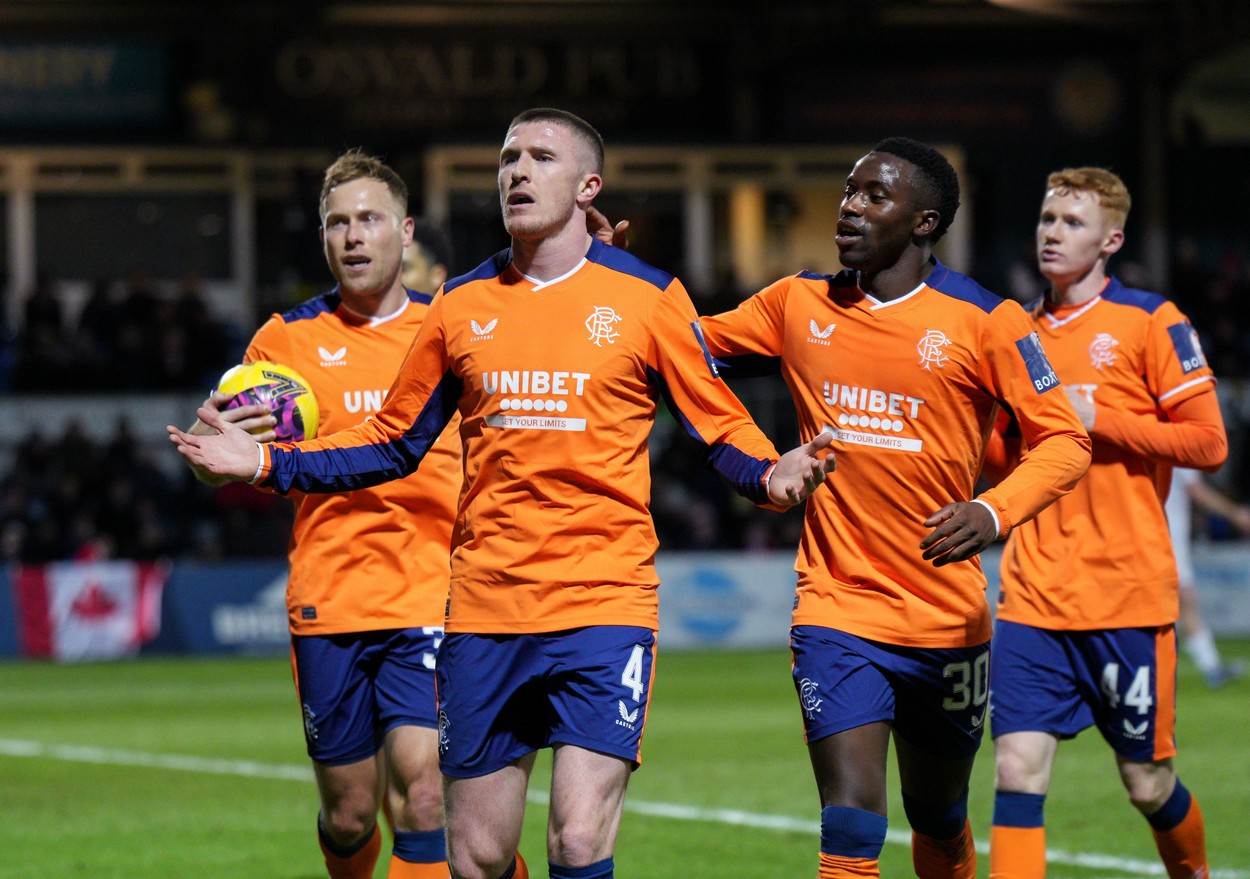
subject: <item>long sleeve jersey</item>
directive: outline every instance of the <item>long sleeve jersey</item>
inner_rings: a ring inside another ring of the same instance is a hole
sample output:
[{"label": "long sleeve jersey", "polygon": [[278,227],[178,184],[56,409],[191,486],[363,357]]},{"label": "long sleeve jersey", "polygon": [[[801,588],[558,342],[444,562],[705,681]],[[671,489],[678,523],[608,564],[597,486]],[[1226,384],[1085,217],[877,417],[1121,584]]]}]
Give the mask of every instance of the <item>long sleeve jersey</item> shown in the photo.
[{"label": "long sleeve jersey", "polygon": [[[1050,312],[1039,304],[1033,315],[1043,345],[1063,382],[1087,395],[1095,405],[1092,465],[1076,489],[1012,534],[1004,551],[999,618],[1045,628],[1075,630],[1166,625],[1178,619],[1177,574],[1163,508],[1173,465],[1212,468],[1228,453],[1223,426],[1214,397],[1215,381],[1192,326],[1176,306],[1160,295],[1127,288],[1111,277],[1100,295],[1081,305]],[[1209,416],[1184,424],[1178,409],[1190,409],[1204,395],[1210,395]]]},{"label": "long sleeve jersey", "polygon": [[906,296],[884,303],[862,293],[851,270],[832,276],[804,272],[776,282],[730,312],[701,320],[708,347],[718,356],[757,354],[777,357],[797,409],[802,439],[808,439],[827,426],[834,431],[837,468],[824,489],[809,498],[797,560],[798,592],[792,623],[837,628],[865,638],[900,645],[937,648],[980,644],[991,637],[991,619],[979,557],[938,568],[921,558],[920,542],[931,530],[923,521],[949,502],[972,500],[986,440],[1001,405],[1009,406],[1024,425],[1032,447],[1025,463],[1009,480],[978,498],[993,510],[1004,534],[1070,491],[1089,463],[1089,440],[1050,366],[1024,309],[986,291],[969,278],[936,263],[924,283]]},{"label": "long sleeve jersey", "polygon": [[[356,491],[313,495],[294,491],[295,515],[289,548],[288,617],[293,634],[318,635],[420,626],[442,626],[447,598],[451,533],[461,481],[460,448],[452,428],[436,442],[420,472],[404,479]],[[320,430],[325,434],[359,424],[377,413],[430,306],[431,295],[410,291],[403,311],[382,320],[357,315],[344,306],[336,289],[271,318],[258,329],[246,351],[245,361],[269,360],[289,365],[307,379],[320,406]]]},{"label": "long sleeve jersey", "polygon": [[506,249],[470,273],[448,282],[437,296],[382,409],[372,419],[349,430],[300,444],[268,446],[260,480],[278,490],[337,491],[398,477],[413,470],[448,420],[458,411],[465,472],[453,547],[447,631],[488,633],[556,631],[594,624],[658,626],[656,536],[649,510],[650,485],[648,440],[661,396],[683,428],[706,448],[709,464],[740,493],[757,503],[767,504],[766,477],[778,455],[715,371],[695,332],[696,314],[682,283],[625,252],[593,241],[584,260],[564,277],[541,283],[521,275]]}]

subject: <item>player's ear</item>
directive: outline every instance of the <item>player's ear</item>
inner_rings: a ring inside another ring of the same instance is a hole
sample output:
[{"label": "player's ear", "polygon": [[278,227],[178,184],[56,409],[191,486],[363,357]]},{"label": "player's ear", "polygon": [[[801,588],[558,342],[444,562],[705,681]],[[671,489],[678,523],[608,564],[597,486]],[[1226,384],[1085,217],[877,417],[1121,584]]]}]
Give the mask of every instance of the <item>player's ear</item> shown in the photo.
[{"label": "player's ear", "polygon": [[577,202],[584,207],[589,206],[600,191],[602,187],[602,178],[598,173],[588,172],[582,176],[579,182],[577,192]]},{"label": "player's ear", "polygon": [[412,244],[413,240],[415,226],[415,222],[413,218],[409,216],[403,218],[401,226],[404,246],[407,247]]},{"label": "player's ear", "polygon": [[940,213],[935,210],[923,210],[919,212],[918,221],[913,233],[918,237],[928,237],[932,235],[940,222]]},{"label": "player's ear", "polygon": [[1107,233],[1102,246],[1102,251],[1105,255],[1109,256],[1117,252],[1122,248],[1124,241],[1124,234],[1122,229],[1114,228]]}]

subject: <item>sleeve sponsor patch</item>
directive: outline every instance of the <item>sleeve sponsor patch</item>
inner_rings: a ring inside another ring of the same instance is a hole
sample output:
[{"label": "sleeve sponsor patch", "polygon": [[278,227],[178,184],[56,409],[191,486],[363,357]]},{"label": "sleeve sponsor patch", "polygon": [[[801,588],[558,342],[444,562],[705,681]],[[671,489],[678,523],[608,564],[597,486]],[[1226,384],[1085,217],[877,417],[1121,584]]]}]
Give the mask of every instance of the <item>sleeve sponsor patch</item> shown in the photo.
[{"label": "sleeve sponsor patch", "polygon": [[1187,320],[1169,326],[1167,330],[1184,373],[1187,374],[1207,366],[1207,362],[1201,347],[1198,334]]},{"label": "sleeve sponsor patch", "polygon": [[1040,394],[1060,385],[1059,379],[1051,366],[1036,331],[1016,341],[1016,346],[1025,364],[1028,373],[1036,392]]}]

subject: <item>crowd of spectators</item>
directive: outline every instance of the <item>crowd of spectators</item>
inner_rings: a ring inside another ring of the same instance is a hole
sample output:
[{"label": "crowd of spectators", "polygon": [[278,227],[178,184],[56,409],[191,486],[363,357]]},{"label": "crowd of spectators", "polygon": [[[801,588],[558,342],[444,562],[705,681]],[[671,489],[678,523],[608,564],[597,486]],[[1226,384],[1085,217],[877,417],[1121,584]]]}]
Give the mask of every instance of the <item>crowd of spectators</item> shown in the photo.
[{"label": "crowd of spectators", "polygon": [[[94,440],[77,421],[50,436],[36,430],[0,453],[0,561],[42,562],[61,559],[279,557],[284,554],[291,518],[290,502],[238,483],[214,490],[198,483],[151,429],[139,437],[134,425],[121,418],[107,438]],[[126,283],[98,283],[76,317],[71,320],[52,283],[42,281],[25,302],[24,322],[6,351],[0,345],[0,392],[16,400],[23,394],[201,391],[240,357],[245,332],[214,317],[197,283],[187,280],[174,295],[162,294],[147,279],[135,278]],[[802,523],[802,510],[779,514],[759,510],[731,493],[702,465],[698,450],[674,424],[662,422],[652,441],[653,476],[652,511],[665,550],[790,550],[796,546]],[[1195,249],[1182,245],[1175,259],[1174,296],[1196,323],[1208,356],[1226,386],[1246,388],[1250,377],[1250,330],[1236,305],[1250,294],[1250,263],[1233,253],[1207,268]],[[797,442],[797,430],[785,387],[777,376],[730,382],[781,449]],[[725,285],[695,304],[704,312],[731,307],[740,296]],[[1239,475],[1221,482],[1240,500],[1245,455],[1225,468]],[[1230,434],[1246,434],[1246,424],[1230,423]]]},{"label": "crowd of spectators", "polygon": [[139,275],[126,282],[97,281],[77,314],[71,316],[55,283],[41,277],[24,303],[23,318],[11,355],[0,360],[8,365],[7,375],[0,375],[0,387],[16,393],[65,393],[172,390],[208,387],[231,359],[237,363],[239,332],[227,322],[218,319],[209,307],[197,279],[185,279],[174,296],[161,294],[152,279]]}]

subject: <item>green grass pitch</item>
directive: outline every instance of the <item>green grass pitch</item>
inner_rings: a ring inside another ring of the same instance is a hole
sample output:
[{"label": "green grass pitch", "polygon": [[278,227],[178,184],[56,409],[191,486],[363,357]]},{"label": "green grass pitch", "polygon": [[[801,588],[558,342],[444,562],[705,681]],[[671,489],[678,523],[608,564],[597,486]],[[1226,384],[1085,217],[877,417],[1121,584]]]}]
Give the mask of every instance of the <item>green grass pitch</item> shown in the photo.
[{"label": "green grass pitch", "polygon": [[[171,879],[175,877],[256,877],[260,879],[313,879],[324,875],[313,831],[316,797],[303,747],[288,663],[281,659],[160,659],[81,666],[0,663],[0,877],[74,876],[95,879]],[[617,876],[653,879],[811,879],[815,874],[818,810],[789,673],[789,653],[661,653],[644,749],[644,765],[633,779],[618,846]],[[1203,803],[1215,879],[1250,879],[1250,681],[1238,681],[1219,691],[1208,691],[1190,665],[1181,665],[1179,723],[1181,776]],[[1119,879],[1161,875],[1145,823],[1129,807],[1116,779],[1110,751],[1092,730],[1061,747],[1047,811],[1052,879]],[[543,797],[550,763],[539,760],[522,845],[534,878],[545,877]],[[912,876],[905,823],[892,780],[890,836],[882,856],[883,876]],[[979,844],[987,841],[992,799],[992,758],[987,740],[974,777],[970,809]],[[1224,643],[1225,652],[1250,659],[1250,640]]]}]

